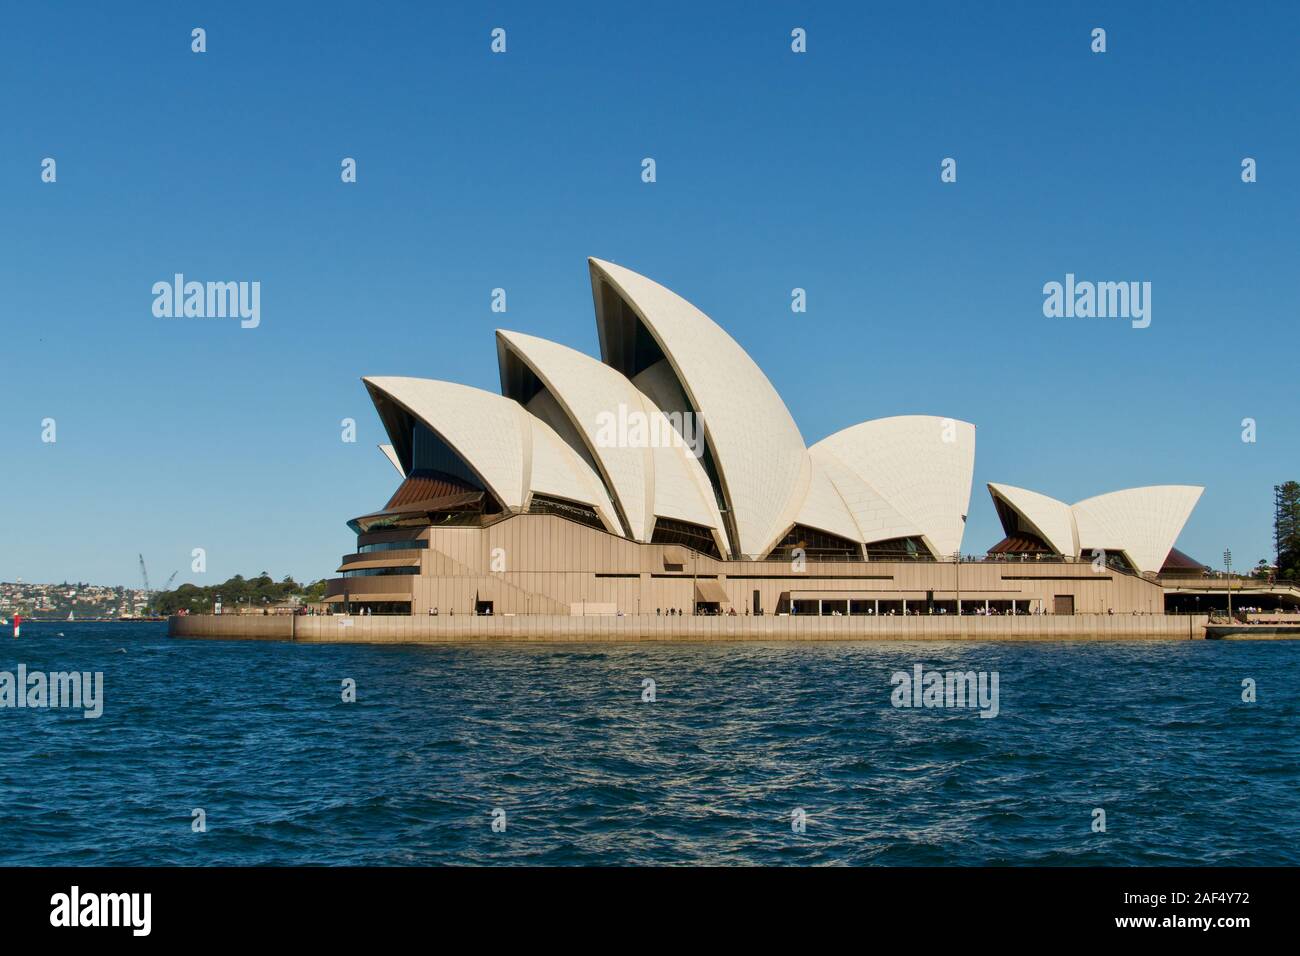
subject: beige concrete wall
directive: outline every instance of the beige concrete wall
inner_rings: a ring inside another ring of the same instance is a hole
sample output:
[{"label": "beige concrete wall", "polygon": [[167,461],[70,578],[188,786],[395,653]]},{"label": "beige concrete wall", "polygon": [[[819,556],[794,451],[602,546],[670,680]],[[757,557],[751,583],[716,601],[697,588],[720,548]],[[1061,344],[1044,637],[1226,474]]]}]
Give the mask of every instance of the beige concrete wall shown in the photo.
[{"label": "beige concrete wall", "polygon": [[[294,640],[305,643],[616,642],[667,641],[694,642],[739,641],[912,641],[1188,640],[1204,638],[1206,616],[1129,615],[1024,616],[1020,617],[936,616],[878,618],[814,617],[580,617],[541,615],[528,617],[441,615],[437,617],[300,617],[288,619],[294,622]],[[192,615],[171,618],[169,632],[173,637],[250,638],[261,625],[264,639],[290,639],[279,618],[233,618]]]},{"label": "beige concrete wall", "polygon": [[[832,600],[840,592],[920,603],[930,591],[936,601],[953,601],[959,580],[963,598],[1016,600],[1021,607],[1040,605],[1051,612],[1056,594],[1071,594],[1078,613],[1163,614],[1163,588],[1149,580],[1108,569],[1098,574],[1089,562],[1068,564],[1028,561],[953,563],[917,562],[810,562],[800,571],[787,562],[724,562],[693,554],[680,570],[669,570],[663,562],[669,547],[636,543],[553,515],[517,515],[484,528],[452,527],[426,529],[421,535],[430,544],[427,550],[408,552],[373,552],[362,557],[419,555],[422,567],[419,576],[393,575],[350,578],[345,582],[349,598],[409,591],[415,616],[425,616],[431,608],[470,614],[476,600],[491,600],[496,614],[566,614],[573,604],[609,604],[629,615],[653,613],[655,608],[693,610],[696,579],[711,578],[718,582],[739,614],[753,606],[753,591],[759,591],[761,608],[772,615],[783,592],[815,591]],[[344,579],[331,581],[329,594],[343,594]]]}]

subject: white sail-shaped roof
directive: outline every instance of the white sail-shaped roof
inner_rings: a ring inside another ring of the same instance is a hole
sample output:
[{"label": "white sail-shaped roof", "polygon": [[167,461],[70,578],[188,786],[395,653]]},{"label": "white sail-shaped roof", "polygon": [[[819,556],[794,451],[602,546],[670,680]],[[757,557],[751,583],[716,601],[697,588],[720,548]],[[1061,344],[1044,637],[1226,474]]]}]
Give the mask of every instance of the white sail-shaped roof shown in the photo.
[{"label": "white sail-shaped roof", "polygon": [[1034,491],[1003,484],[989,483],[988,487],[993,497],[1002,499],[1037,536],[1058,553],[1064,555],[1077,555],[1079,548],[1070,505]]},{"label": "white sail-shaped roof", "polygon": [[[794,524],[867,545],[903,537],[919,539],[939,558],[960,551],[973,475],[975,428],[968,423],[935,416],[909,415],[863,422],[807,447],[780,397],[755,363],[725,331],[686,300],[648,279],[612,263],[591,259],[589,263],[603,362],[564,346],[522,333],[497,333],[503,396],[458,384],[406,377],[373,377],[364,379],[390,437],[380,450],[404,477],[415,467],[443,472],[491,494],[506,510],[525,511],[542,495],[592,507],[606,529],[638,541],[653,541],[656,523],[687,522],[711,530],[723,554],[755,558],[767,555]],[[989,484],[1007,530],[1032,532],[1062,555],[1101,549],[1122,552],[1138,571],[1159,571],[1203,490],[1195,486],[1166,485],[1112,492],[1070,505],[1028,489]],[[674,437],[692,437],[699,428],[704,438],[699,457]]]},{"label": "white sail-shaped roof", "polygon": [[606,282],[636,315],[672,367],[694,411],[702,415],[708,446],[734,529],[733,547],[745,556],[765,555],[781,536],[795,499],[808,485],[809,460],[799,430],[779,395],[749,355],[716,323],[686,300],[647,278],[615,264],[589,258],[604,362],[633,377],[641,369],[625,367],[614,353],[615,317],[607,314],[601,287]]},{"label": "white sail-shaped roof", "polygon": [[517,356],[536,376],[548,392],[567,416],[582,452],[595,462],[627,523],[627,535],[638,541],[650,541],[656,516],[684,520],[719,532],[723,526],[703,468],[687,448],[665,439],[677,434],[657,406],[618,371],[575,349],[533,336],[501,330],[497,332],[505,388],[507,355]]},{"label": "white sail-shaped roof", "polygon": [[903,515],[879,493],[843,462],[828,448],[818,444],[809,451],[815,467],[822,471],[830,480],[852,516],[859,533],[858,540],[868,544],[902,537],[920,537],[923,531],[914,521]]},{"label": "white sail-shaped roof", "polygon": [[[460,384],[422,378],[386,377],[365,377],[365,383],[389,398],[424,423],[461,457],[483,485],[506,508],[517,511],[524,508],[528,491],[527,477],[531,469],[532,429],[524,411],[517,403],[490,392]],[[399,436],[390,435],[396,445]]]},{"label": "white sail-shaped roof", "polygon": [[405,471],[398,457],[394,448],[391,444],[381,444],[377,446],[385,458],[389,461],[402,477],[405,477]]},{"label": "white sail-shaped roof", "polygon": [[[687,448],[662,443],[651,450],[654,462],[654,503],[653,512],[656,517],[679,520],[698,525],[712,532],[720,555],[726,555],[727,545],[722,519],[712,492],[712,488],[699,462]],[[663,415],[657,408],[651,414]]]},{"label": "white sail-shaped roof", "polygon": [[795,519],[797,524],[827,532],[861,544],[864,540],[863,533],[835,482],[831,478],[825,461],[813,457],[810,463],[810,480],[807,493]]},{"label": "white sail-shaped roof", "polygon": [[[675,449],[662,446],[656,449],[655,514],[661,517],[681,519],[714,530],[720,554],[727,554],[729,550],[723,522],[714,488],[695,450]],[[659,411],[687,408],[689,402],[670,364],[664,359],[642,371],[631,381],[643,397],[645,408]],[[705,439],[697,420],[693,429],[688,430],[693,441],[701,442]]]},{"label": "white sail-shaped roof", "polygon": [[617,534],[622,534],[614,509],[599,478],[585,461],[548,425],[536,417],[528,416],[532,427],[532,465],[529,480],[530,494],[538,493],[589,505],[594,509],[607,530]]},{"label": "white sail-shaped roof", "polygon": [[[969,503],[974,464],[975,428],[970,423],[934,416],[911,415],[867,421],[835,433],[812,446],[813,457],[832,456],[866,487],[857,489],[859,497],[867,490],[880,500],[873,503],[891,537],[919,534],[937,557],[948,557],[960,550]],[[865,541],[882,540],[882,535],[863,528]]]},{"label": "white sail-shaped roof", "polygon": [[[598,476],[546,423],[528,413],[518,402],[477,388],[435,380],[404,377],[368,377],[363,380],[374,391],[396,403],[437,435],[463,462],[504,507],[515,512],[527,509],[533,491],[592,506],[608,530],[620,533],[616,517]],[[399,436],[390,435],[396,445]]]},{"label": "white sail-shaped roof", "polygon": [[618,372],[594,359],[563,345],[522,333],[497,330],[498,354],[502,372],[503,391],[508,392],[506,367],[509,355],[514,355],[524,362],[546,389],[537,395],[537,401],[549,395],[569,421],[571,433],[598,467],[627,524],[626,533],[636,540],[644,541],[652,524],[653,468],[650,448],[604,447],[599,438],[603,415],[617,414],[620,406],[643,414],[640,393]]},{"label": "white sail-shaped roof", "polygon": [[1072,507],[1081,549],[1121,549],[1139,572],[1159,572],[1203,491],[1200,486],[1162,485],[1127,489],[1097,496],[1077,503]]},{"label": "white sail-shaped roof", "polygon": [[[592,507],[607,530],[640,541],[653,541],[656,523],[681,520],[711,530],[722,552],[733,557],[765,557],[794,524],[867,545],[903,537],[920,539],[937,557],[960,551],[973,473],[975,426],[949,418],[914,415],[873,420],[845,429],[807,448],[783,401],[755,363],[729,335],[693,305],[657,283],[612,263],[591,259],[589,263],[603,361],[535,336],[498,332],[503,396],[458,384],[406,377],[372,377],[364,379],[390,437],[380,450],[404,477],[415,467],[448,473],[472,487],[485,489],[508,511],[525,511],[542,495]],[[1034,532],[1050,549],[1075,556],[1098,548],[1122,553],[1139,572],[1159,571],[1204,489],[1172,484],[1116,491],[1070,505],[1024,488],[989,484],[1007,531]],[[693,437],[698,428],[704,435],[699,457],[672,436]]]},{"label": "white sail-shaped roof", "polygon": [[1010,507],[1020,520],[1059,553],[1076,557],[1086,557],[1094,551],[1111,551],[1124,554],[1137,571],[1158,574],[1203,491],[1202,487],[1178,485],[1151,486],[1120,490],[1086,499],[1071,505],[1032,491],[1003,484],[989,483],[990,493]]}]

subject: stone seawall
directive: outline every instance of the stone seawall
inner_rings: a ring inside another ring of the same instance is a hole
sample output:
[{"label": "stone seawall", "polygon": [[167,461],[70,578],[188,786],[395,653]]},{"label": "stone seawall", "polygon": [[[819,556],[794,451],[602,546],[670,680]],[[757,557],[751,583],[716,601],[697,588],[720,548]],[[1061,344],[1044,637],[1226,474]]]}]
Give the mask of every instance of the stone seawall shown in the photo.
[{"label": "stone seawall", "polygon": [[1214,640],[1300,640],[1300,625],[1222,624],[1211,624],[1206,627],[1206,638]]},{"label": "stone seawall", "polygon": [[169,636],[181,638],[280,640],[308,643],[525,643],[670,641],[681,642],[747,641],[946,641],[1165,640],[1204,639],[1206,615],[1167,616],[1163,615],[1122,616],[1098,615],[991,617],[975,616],[849,617],[793,617],[501,616],[377,617],[188,615],[169,619]]},{"label": "stone seawall", "polygon": [[248,615],[182,615],[168,617],[168,633],[170,637],[213,638],[243,640],[273,640],[290,641],[295,639],[295,618],[289,615],[260,616]]}]

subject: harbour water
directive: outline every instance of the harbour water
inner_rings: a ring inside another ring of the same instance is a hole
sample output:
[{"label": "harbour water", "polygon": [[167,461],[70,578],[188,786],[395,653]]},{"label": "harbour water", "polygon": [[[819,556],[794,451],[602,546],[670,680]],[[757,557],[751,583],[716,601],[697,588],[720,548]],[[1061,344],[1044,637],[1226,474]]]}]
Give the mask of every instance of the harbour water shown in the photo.
[{"label": "harbour water", "polygon": [[[1300,827],[1300,644],[1293,642],[917,643],[370,646],[167,639],[165,624],[24,623],[21,639],[0,638],[0,672],[103,672],[103,716],[87,720],[79,709],[0,708],[0,864],[545,864],[971,864],[1300,864],[1293,836]],[[998,716],[987,720],[971,707],[893,707],[893,674],[925,669],[998,676]],[[1243,702],[1243,681],[1253,681],[1255,702]],[[342,700],[347,680],[355,681],[356,702]],[[194,832],[195,810],[202,809],[207,832]],[[1105,810],[1105,832],[1093,832],[1098,810]]]}]

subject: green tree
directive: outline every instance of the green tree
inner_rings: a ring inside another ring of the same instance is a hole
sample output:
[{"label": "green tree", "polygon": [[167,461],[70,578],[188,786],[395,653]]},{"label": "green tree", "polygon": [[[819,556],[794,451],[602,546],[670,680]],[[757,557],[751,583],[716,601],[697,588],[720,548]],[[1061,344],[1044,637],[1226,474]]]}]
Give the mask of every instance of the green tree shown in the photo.
[{"label": "green tree", "polygon": [[289,577],[278,583],[265,573],[249,580],[237,574],[223,583],[201,587],[186,582],[172,591],[160,592],[153,595],[153,607],[157,613],[169,615],[181,610],[197,613],[210,612],[219,594],[225,608],[232,611],[240,605],[259,607],[295,599],[303,603],[322,600],[326,585],[324,579],[302,586]]},{"label": "green tree", "polygon": [[1275,487],[1275,544],[1279,579],[1300,579],[1300,482],[1288,481]]}]

